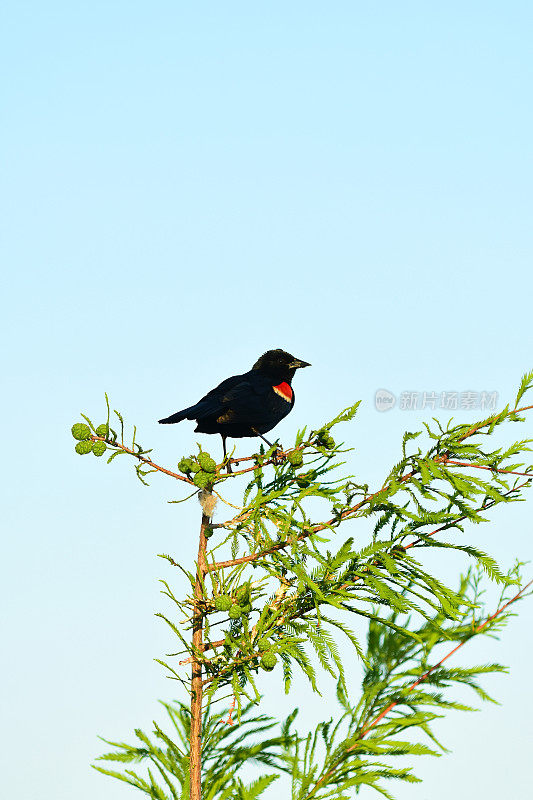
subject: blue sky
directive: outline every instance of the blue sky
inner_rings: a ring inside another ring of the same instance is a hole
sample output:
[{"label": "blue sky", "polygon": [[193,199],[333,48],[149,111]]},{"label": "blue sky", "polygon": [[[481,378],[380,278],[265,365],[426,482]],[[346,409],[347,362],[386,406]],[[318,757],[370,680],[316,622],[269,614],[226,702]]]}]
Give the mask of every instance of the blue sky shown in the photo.
[{"label": "blue sky", "polygon": [[[227,375],[247,369],[264,349],[281,346],[314,364],[295,379],[296,409],[275,431],[287,441],[304,422],[319,423],[358,398],[364,400],[361,415],[347,433],[356,466],[369,482],[378,480],[396,459],[403,429],[417,429],[432,410],[376,412],[373,393],[381,387],[393,391],[496,391],[507,403],[522,373],[531,367],[532,68],[530,3],[333,3],[205,4],[96,2],[13,3],[4,12],[0,37],[2,182],[0,224],[3,259],[3,379],[5,529],[3,582],[4,786],[17,800],[121,800],[131,792],[89,771],[87,764],[101,750],[96,734],[120,739],[159,716],[155,700],[178,695],[153,659],[168,650],[168,636],[152,613],[162,608],[156,579],[172,577],[154,554],[167,551],[192,562],[198,509],[166,504],[177,492],[161,478],[146,490],[119,459],[110,466],[74,455],[69,429],[81,410],[101,421],[104,390],[162,461],[172,466],[196,439],[189,424],[160,429],[155,420],[189,403]],[[503,706],[444,721],[440,732],[454,753],[419,766],[423,786],[397,790],[397,796],[436,800],[455,793],[523,797],[532,717],[529,685],[532,609],[526,603],[501,643],[484,642],[470,658],[509,662],[512,675],[489,684]],[[532,558],[529,504],[499,510],[494,525],[471,532],[472,540],[508,566],[515,557]],[[265,710],[275,714],[288,703],[272,685]],[[472,764],[487,764],[487,741],[498,742],[498,756],[485,771],[472,772]],[[309,707],[304,691],[289,702]],[[516,436],[532,435],[530,420]],[[214,453],[219,441],[202,438]]]}]

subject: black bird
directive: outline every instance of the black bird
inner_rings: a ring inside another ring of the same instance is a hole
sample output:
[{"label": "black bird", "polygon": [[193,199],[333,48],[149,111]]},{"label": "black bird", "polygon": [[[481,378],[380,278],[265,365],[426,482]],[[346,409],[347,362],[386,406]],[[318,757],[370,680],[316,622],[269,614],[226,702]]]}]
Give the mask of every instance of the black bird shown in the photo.
[{"label": "black bird", "polygon": [[194,405],[177,412],[166,418],[159,420],[161,424],[177,423],[185,419],[196,420],[197,424],[195,431],[209,434],[218,433],[222,436],[224,455],[226,459],[226,438],[261,437],[268,445],[273,446],[262,436],[276,426],[291,410],[294,404],[295,396],[291,385],[296,369],[311,366],[308,362],[303,361],[280,349],[266,351],[247,373],[227,378],[209,392]]}]

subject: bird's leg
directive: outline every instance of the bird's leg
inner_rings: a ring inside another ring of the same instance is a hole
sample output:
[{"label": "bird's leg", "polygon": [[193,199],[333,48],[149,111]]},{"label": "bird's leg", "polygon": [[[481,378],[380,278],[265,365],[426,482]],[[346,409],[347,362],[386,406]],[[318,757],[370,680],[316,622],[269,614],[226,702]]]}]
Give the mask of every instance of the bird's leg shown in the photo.
[{"label": "bird's leg", "polygon": [[[252,431],[259,437],[271,448],[274,446],[261,434],[254,428],[252,428]],[[278,449],[275,449],[272,455],[273,460],[276,461],[277,459]]]},{"label": "bird's leg", "polygon": [[[223,461],[226,461],[227,457],[226,448],[226,436],[222,434],[221,435],[223,446]],[[227,466],[227,473],[230,474],[232,473],[231,465],[231,461],[229,460],[228,459]]]},{"label": "bird's leg", "polygon": [[265,441],[265,442],[269,447],[270,448],[273,446],[264,436],[259,433],[256,434]]}]

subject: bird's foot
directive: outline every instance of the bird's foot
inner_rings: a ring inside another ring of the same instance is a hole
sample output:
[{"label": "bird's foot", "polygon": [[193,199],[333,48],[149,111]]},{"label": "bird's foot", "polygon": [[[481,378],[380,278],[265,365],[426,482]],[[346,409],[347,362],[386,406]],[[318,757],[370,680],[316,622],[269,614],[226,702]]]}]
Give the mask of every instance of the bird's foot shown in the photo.
[{"label": "bird's foot", "polygon": [[282,464],[285,459],[284,451],[282,445],[276,445],[276,446],[272,453],[272,463],[276,465]]}]

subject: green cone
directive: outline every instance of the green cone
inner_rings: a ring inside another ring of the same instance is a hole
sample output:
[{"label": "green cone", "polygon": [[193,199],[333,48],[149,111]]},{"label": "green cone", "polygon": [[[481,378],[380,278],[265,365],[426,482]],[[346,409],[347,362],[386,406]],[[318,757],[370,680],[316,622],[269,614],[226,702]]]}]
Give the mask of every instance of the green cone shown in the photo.
[{"label": "green cone", "polygon": [[216,610],[224,612],[229,610],[232,606],[232,602],[231,598],[227,595],[219,595],[215,600],[215,606]]},{"label": "green cone", "polygon": [[335,441],[327,429],[318,430],[317,443],[327,449],[334,449],[336,445]]},{"label": "green cone", "polygon": [[293,466],[301,466],[303,463],[303,456],[301,452],[297,450],[289,453],[288,458],[289,463]]},{"label": "green cone", "polygon": [[239,619],[242,615],[243,610],[242,609],[240,605],[236,604],[232,604],[228,612],[228,615],[230,619],[234,620]]},{"label": "green cone", "polygon": [[265,670],[269,671],[273,670],[276,665],[278,660],[276,654],[270,651],[264,654],[261,659],[261,665]]},{"label": "green cone", "polygon": [[211,475],[203,471],[199,471],[194,475],[193,482],[198,488],[203,489],[210,483],[212,479]]},{"label": "green cone", "polygon": [[200,452],[198,456],[198,462],[201,468],[204,472],[211,473],[216,473],[216,463],[212,457],[208,453]]},{"label": "green cone", "polygon": [[93,449],[93,443],[89,440],[83,440],[85,441],[80,441],[76,444],[75,449],[76,452],[81,455],[91,453]]},{"label": "green cone", "polygon": [[89,426],[83,423],[75,423],[71,429],[72,434],[74,438],[81,441],[89,439],[91,432]]},{"label": "green cone", "polygon": [[250,596],[250,587],[248,583],[246,583],[237,590],[236,594],[237,602],[241,604],[249,602]]}]

